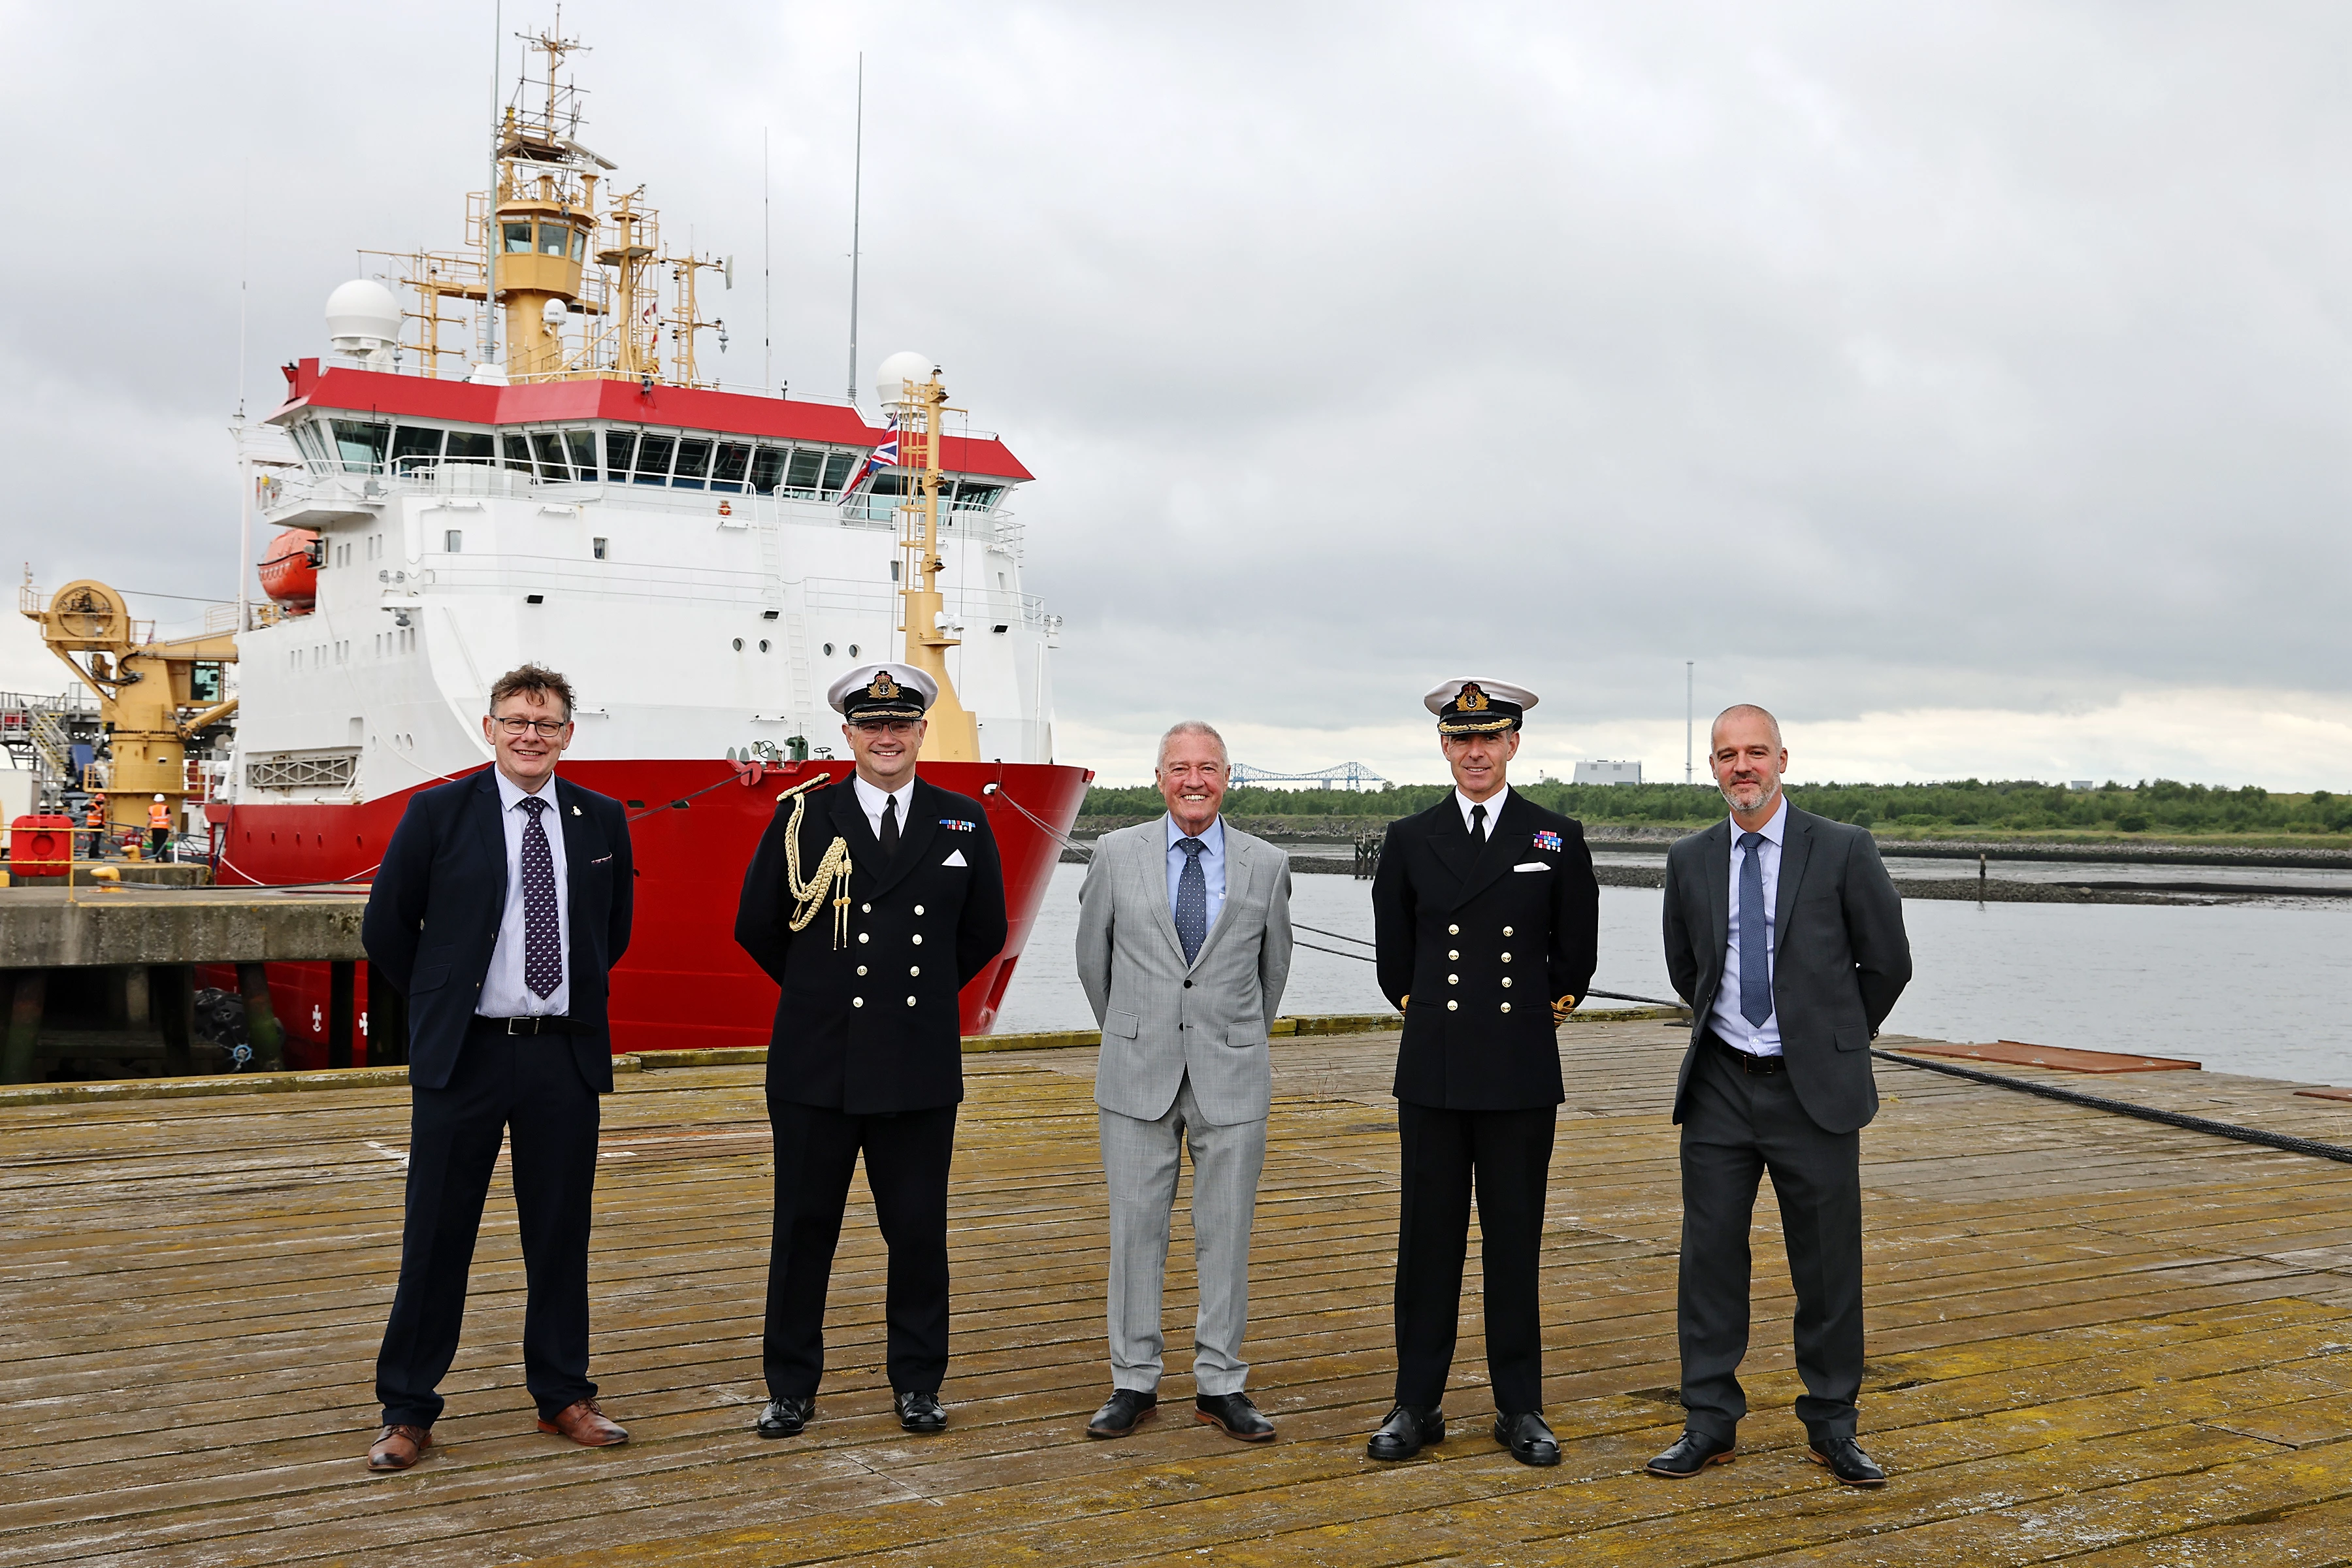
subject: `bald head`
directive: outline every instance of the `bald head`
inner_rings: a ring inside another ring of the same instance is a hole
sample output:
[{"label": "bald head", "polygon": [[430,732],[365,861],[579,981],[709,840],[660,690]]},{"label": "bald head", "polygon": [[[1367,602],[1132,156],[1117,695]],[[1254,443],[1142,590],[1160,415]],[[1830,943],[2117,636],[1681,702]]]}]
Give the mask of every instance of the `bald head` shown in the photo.
[{"label": "bald head", "polygon": [[1709,763],[1719,790],[1742,829],[1755,831],[1769,822],[1778,808],[1788,756],[1776,718],[1769,711],[1754,704],[1738,704],[1719,713],[1711,729]]}]

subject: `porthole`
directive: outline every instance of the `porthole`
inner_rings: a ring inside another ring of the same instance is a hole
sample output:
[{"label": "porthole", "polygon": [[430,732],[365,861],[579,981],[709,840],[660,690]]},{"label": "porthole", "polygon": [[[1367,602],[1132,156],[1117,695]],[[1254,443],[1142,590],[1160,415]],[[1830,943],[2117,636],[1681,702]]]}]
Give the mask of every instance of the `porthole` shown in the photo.
[{"label": "porthole", "polygon": [[823,654],[826,657],[832,657],[835,652],[835,645],[829,642],[823,644]]},{"label": "porthole", "polygon": [[737,637],[732,640],[732,647],[735,651],[740,651],[744,646],[742,638]]},{"label": "porthole", "polygon": [[758,644],[758,650],[763,654],[770,651],[770,640],[761,638]]},{"label": "porthole", "polygon": [[860,651],[858,644],[850,644],[847,649],[848,656],[854,658],[858,657]]}]

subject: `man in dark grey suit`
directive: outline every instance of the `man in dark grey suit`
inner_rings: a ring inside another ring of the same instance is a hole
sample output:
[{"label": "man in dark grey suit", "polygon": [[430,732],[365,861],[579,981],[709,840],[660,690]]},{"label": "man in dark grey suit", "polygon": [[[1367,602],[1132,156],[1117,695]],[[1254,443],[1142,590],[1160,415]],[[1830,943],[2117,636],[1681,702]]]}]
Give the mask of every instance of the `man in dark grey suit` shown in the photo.
[{"label": "man in dark grey suit", "polygon": [[1859,1133],[1878,1107],[1868,1047],[1912,974],[1900,902],[1868,832],[1790,807],[1780,787],[1788,755],[1774,717],[1745,703],[1724,710],[1711,731],[1710,763],[1731,819],[1678,841],[1669,853],[1664,910],[1664,952],[1671,982],[1694,1010],[1691,1042],[1681,1067],[1673,1118],[1680,1126],[1684,1218],[1677,1305],[1685,1433],[1646,1468],[1652,1474],[1684,1479],[1735,1457],[1737,1424],[1748,1408],[1736,1373],[1749,1337],[1750,1220],[1761,1173],[1772,1176],[1795,1292],[1794,1353],[1806,1391],[1795,1406],[1809,1433],[1810,1455],[1846,1485],[1881,1486],[1885,1473],[1858,1447],[1856,1403],[1864,1365]]}]

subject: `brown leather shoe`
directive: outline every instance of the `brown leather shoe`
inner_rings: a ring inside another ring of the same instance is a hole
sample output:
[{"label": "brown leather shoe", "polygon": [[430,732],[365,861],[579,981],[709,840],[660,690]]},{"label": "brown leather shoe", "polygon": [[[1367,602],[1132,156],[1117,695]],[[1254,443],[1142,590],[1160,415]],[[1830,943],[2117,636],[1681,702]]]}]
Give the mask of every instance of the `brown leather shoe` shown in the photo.
[{"label": "brown leather shoe", "polygon": [[367,1458],[368,1468],[376,1473],[392,1473],[404,1470],[415,1466],[432,1443],[429,1428],[412,1425],[386,1425],[369,1450]]},{"label": "brown leather shoe", "polygon": [[582,1446],[597,1447],[618,1445],[627,1441],[629,1435],[625,1429],[605,1416],[593,1399],[583,1399],[565,1408],[551,1418],[543,1417],[538,1421],[538,1430],[543,1433],[561,1435]]}]

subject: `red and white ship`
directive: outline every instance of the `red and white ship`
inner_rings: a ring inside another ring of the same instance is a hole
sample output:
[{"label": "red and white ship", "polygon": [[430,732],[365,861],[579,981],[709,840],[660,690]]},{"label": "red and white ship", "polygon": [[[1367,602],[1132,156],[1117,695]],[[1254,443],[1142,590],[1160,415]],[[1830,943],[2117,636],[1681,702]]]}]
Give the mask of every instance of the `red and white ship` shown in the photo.
[{"label": "red and white ship", "polygon": [[[626,1052],[765,1043],[777,993],[730,937],[740,877],[781,788],[848,765],[825,688],[856,662],[898,658],[931,671],[942,688],[920,766],[934,783],[982,800],[1003,853],[1012,932],[1005,951],[962,994],[965,1032],[992,1026],[1090,774],[1054,762],[1050,660],[1057,623],[1023,586],[1023,536],[1008,503],[1032,476],[996,436],[959,427],[928,358],[895,354],[877,374],[883,428],[847,405],[725,389],[698,372],[697,344],[724,323],[702,315],[727,261],[667,250],[641,188],[613,195],[607,162],[580,143],[576,91],[556,79],[570,41],[543,36],[544,80],[526,80],[495,131],[496,189],[469,198],[474,249],[389,257],[412,304],[373,279],[343,284],[328,303],[331,354],[287,365],[287,399],[248,439],[244,456],[258,521],[278,536],[262,553],[263,605],[236,638],[240,714],[227,773],[207,812],[219,881],[282,886],[366,879],[414,792],[488,764],[480,721],[491,680],[527,659],[562,670],[580,695],[565,775],[627,803],[637,868],[635,935],[612,986],[614,1049]],[[326,1061],[324,966],[287,966],[272,985],[293,1066]]]}]

